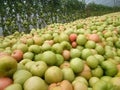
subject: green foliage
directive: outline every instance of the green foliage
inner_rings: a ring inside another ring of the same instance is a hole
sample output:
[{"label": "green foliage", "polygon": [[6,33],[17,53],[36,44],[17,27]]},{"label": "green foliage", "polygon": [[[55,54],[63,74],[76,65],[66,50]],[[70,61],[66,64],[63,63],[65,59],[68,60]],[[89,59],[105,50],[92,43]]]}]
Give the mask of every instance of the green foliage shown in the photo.
[{"label": "green foliage", "polygon": [[54,23],[64,23],[73,21],[80,18],[84,18],[90,16],[96,15],[100,15],[111,12],[119,11],[120,9],[119,7],[113,7],[115,8],[103,6],[101,5],[97,5],[93,3],[94,4],[85,5],[85,3],[77,0],[11,0],[13,1],[7,0],[1,0],[0,3],[0,27],[2,28],[3,34],[4,36],[12,34],[16,31],[28,33],[30,32],[31,28],[42,28],[46,26],[47,25]]},{"label": "green foliage", "polygon": [[[91,3],[87,5],[86,9],[86,13],[88,13],[88,16],[96,16],[105,14],[113,12],[120,11],[120,7],[110,7],[99,4]],[[91,14],[91,12],[92,12],[92,13]]]}]

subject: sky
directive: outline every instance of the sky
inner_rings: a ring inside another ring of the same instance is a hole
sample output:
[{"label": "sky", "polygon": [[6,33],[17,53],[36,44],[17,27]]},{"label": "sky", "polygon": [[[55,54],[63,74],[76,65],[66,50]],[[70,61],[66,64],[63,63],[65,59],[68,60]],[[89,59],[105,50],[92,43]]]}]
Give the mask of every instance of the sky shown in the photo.
[{"label": "sky", "polygon": [[93,2],[95,2],[97,4],[102,4],[108,6],[115,6],[113,5],[118,6],[120,6],[120,0],[85,0],[86,4]]}]

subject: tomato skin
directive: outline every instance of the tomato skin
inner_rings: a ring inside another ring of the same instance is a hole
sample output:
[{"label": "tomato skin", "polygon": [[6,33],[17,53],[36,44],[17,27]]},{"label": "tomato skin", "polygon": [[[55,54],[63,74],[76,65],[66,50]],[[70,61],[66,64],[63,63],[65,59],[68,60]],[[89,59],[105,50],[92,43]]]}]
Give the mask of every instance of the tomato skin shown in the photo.
[{"label": "tomato skin", "polygon": [[76,41],[72,42],[72,47],[75,48],[77,47],[77,43],[75,42]]},{"label": "tomato skin", "polygon": [[64,60],[69,60],[70,58],[70,51],[68,50],[64,50],[62,53],[62,54],[64,58]]},{"label": "tomato skin", "polygon": [[91,34],[87,35],[88,40],[91,40],[96,42],[100,42],[100,38],[98,34]]},{"label": "tomato skin", "polygon": [[75,41],[77,37],[77,34],[70,34],[69,38],[71,42]]},{"label": "tomato skin", "polygon": [[19,50],[14,50],[11,56],[15,58],[17,62],[21,61],[23,57],[23,51]]},{"label": "tomato skin", "polygon": [[64,80],[58,83],[53,83],[49,85],[48,90],[54,90],[52,89],[57,90],[73,90],[73,87],[71,83],[67,80]]},{"label": "tomato skin", "polygon": [[0,90],[4,90],[5,88],[13,83],[12,79],[8,77],[1,77],[0,80]]}]

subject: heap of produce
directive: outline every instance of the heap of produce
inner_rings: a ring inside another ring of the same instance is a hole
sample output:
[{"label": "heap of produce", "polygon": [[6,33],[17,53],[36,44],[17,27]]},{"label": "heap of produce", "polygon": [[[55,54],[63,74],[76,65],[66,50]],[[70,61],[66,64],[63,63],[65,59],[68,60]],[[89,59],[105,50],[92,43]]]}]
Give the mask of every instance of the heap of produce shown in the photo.
[{"label": "heap of produce", "polygon": [[120,12],[116,12],[118,13],[113,13],[100,16],[91,17],[84,19],[77,20],[73,22],[63,24],[59,23],[52,24],[44,28],[40,29],[32,29],[30,33],[28,34],[16,32],[14,34],[4,37],[0,36],[0,90],[120,90]]}]

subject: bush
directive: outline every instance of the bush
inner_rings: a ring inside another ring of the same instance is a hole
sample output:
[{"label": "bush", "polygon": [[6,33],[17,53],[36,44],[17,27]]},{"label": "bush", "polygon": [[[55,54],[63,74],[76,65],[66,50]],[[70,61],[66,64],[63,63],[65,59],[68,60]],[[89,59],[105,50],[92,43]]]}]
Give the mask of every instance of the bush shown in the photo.
[{"label": "bush", "polygon": [[101,5],[97,5],[93,3],[87,5],[83,2],[81,2],[77,0],[18,0],[12,1],[12,2],[8,0],[3,0],[5,1],[0,1],[1,5],[0,6],[0,23],[3,33],[4,36],[12,34],[16,31],[22,32],[29,33],[32,28],[42,28],[46,26],[47,25],[54,23],[64,23],[73,21],[77,19],[84,18],[89,17],[87,16],[92,16],[105,14],[107,13],[119,11],[120,9],[119,7],[109,7]]}]

